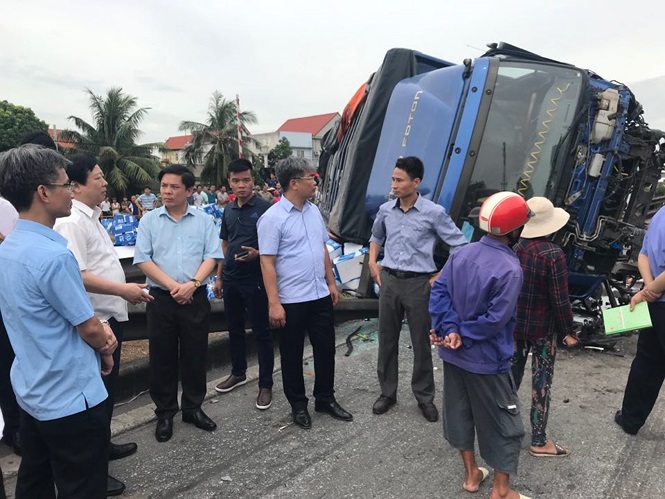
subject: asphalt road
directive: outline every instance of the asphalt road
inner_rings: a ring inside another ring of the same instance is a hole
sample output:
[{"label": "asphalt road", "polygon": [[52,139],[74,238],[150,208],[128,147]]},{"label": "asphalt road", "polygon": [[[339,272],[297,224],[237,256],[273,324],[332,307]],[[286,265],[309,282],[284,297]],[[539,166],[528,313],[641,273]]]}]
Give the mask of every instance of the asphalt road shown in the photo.
[{"label": "asphalt road", "polygon": [[[375,321],[347,324],[338,329],[337,400],[354,415],[354,422],[344,423],[312,411],[313,428],[307,432],[291,424],[290,410],[281,390],[281,372],[275,372],[275,400],[269,411],[254,409],[257,368],[249,368],[252,381],[228,394],[211,396],[203,408],[219,424],[216,432],[206,433],[175,419],[174,436],[168,443],[155,442],[150,399],[145,397],[119,411],[113,428],[121,433],[113,439],[117,442],[136,441],[140,449],[134,456],[110,463],[110,473],[127,483],[126,498],[470,498],[474,496],[463,491],[461,457],[442,438],[441,422],[429,424],[421,415],[409,387],[412,357],[406,328],[402,334],[399,403],[383,416],[372,415],[371,406],[378,394],[375,367],[377,345]],[[521,493],[537,498],[583,498],[590,499],[639,498],[665,498],[665,442],[664,405],[660,399],[644,429],[635,437],[624,434],[613,422],[613,415],[619,404],[635,346],[635,338],[621,340],[619,356],[587,350],[558,353],[548,434],[573,449],[569,458],[537,459],[527,453],[530,432],[524,440],[519,473],[512,482]],[[361,323],[370,341],[357,341],[352,355],[344,357],[343,338]],[[528,428],[529,386],[521,388],[522,416]],[[440,408],[441,362],[436,357],[437,403]],[[305,369],[310,392],[313,383],[312,360],[306,360]],[[210,388],[228,373],[215,372],[210,375]],[[491,486],[488,480],[475,496],[488,497]],[[9,478],[7,488],[12,490],[14,480]]]}]

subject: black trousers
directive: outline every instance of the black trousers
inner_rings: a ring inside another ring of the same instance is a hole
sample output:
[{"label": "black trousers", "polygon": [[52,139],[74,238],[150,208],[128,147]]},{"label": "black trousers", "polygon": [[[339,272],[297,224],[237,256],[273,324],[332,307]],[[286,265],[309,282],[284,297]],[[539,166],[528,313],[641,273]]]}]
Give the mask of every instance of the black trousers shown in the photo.
[{"label": "black trousers", "polygon": [[287,399],[294,409],[299,409],[307,406],[308,400],[305,391],[303,368],[303,358],[305,334],[308,334],[313,350],[315,378],[314,390],[313,394],[317,401],[326,402],[334,402],[335,338],[334,321],[332,300],[329,296],[318,300],[289,304],[283,304],[286,314],[286,326],[281,330],[280,339],[280,352],[284,392]]},{"label": "black trousers", "polygon": [[156,406],[155,412],[158,418],[172,418],[178,411],[177,391],[179,376],[182,384],[182,396],[181,407],[183,412],[191,412],[200,408],[204,400],[206,392],[206,359],[208,343],[209,321],[211,307],[203,287],[194,292],[192,304],[180,305],[166,291],[153,287],[149,292],[155,299],[147,304],[146,311],[149,342],[150,376],[150,394]]},{"label": "black trousers", "polygon": [[99,499],[106,498],[110,431],[104,402],[94,407],[73,415],[49,421],[39,421],[22,410],[20,412],[20,435],[23,452],[22,460],[19,468],[16,489],[16,499],[56,499],[56,486],[58,499]]},{"label": "black trousers", "polygon": [[665,379],[665,303],[658,302],[649,304],[649,310],[654,327],[640,331],[636,355],[632,363],[626,386],[622,407],[623,420],[625,427],[637,430],[642,427],[653,408]]},{"label": "black trousers", "polygon": [[9,340],[7,331],[2,320],[2,316],[0,313],[0,408],[4,421],[3,437],[6,436],[12,440],[19,428],[19,409],[10,379],[10,371],[15,355]]},{"label": "black trousers", "polygon": [[272,388],[273,384],[272,376],[274,367],[274,349],[271,331],[269,325],[267,296],[262,283],[229,283],[223,281],[223,295],[230,342],[232,374],[238,376],[245,374],[247,367],[245,329],[245,311],[247,311],[257,345],[259,368],[259,388]]},{"label": "black trousers", "polygon": [[2,469],[0,467],[0,499],[6,499],[6,495],[4,485],[3,477],[2,473]]},{"label": "black trousers", "polygon": [[109,396],[105,402],[106,411],[108,416],[109,422],[111,421],[114,409],[116,385],[119,372],[122,343],[124,332],[123,324],[113,318],[109,319],[109,324],[115,335],[118,342],[118,345],[113,355],[114,366],[112,372],[107,376],[102,378]]}]

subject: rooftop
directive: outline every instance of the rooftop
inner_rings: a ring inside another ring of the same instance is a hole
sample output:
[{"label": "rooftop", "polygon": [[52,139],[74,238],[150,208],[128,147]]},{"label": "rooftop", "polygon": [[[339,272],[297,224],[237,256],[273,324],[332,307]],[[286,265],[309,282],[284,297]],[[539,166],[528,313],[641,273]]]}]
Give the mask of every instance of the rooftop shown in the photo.
[{"label": "rooftop", "polygon": [[170,137],[166,140],[165,145],[168,149],[176,151],[179,150],[183,150],[189,142],[191,142],[193,135],[189,135],[175,136]]},{"label": "rooftop", "polygon": [[322,129],[332,120],[337,117],[339,117],[339,113],[329,113],[306,117],[289,119],[277,130],[281,132],[300,132],[309,133],[313,136],[317,136]]}]

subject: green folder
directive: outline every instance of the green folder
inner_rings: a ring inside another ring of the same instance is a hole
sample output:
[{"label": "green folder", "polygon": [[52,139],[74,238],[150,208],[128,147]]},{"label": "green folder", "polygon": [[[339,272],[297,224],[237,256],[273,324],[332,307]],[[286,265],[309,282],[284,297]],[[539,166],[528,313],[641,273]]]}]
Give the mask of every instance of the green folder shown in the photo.
[{"label": "green folder", "polygon": [[651,318],[649,312],[648,305],[645,301],[637,304],[632,312],[629,309],[629,305],[604,309],[602,311],[604,326],[606,335],[618,334],[623,332],[643,329],[652,327]]}]

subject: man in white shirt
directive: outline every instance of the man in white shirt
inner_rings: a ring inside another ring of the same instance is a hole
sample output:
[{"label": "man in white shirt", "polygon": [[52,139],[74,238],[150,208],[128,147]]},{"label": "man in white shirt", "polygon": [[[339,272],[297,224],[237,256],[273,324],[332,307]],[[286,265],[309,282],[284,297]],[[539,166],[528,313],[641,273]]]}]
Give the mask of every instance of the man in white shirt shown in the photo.
[{"label": "man in white shirt", "polygon": [[111,216],[112,213],[111,208],[111,203],[108,197],[105,197],[105,198],[99,205],[102,211],[102,215],[105,216]]},{"label": "man in white shirt", "polygon": [[[18,439],[19,421],[19,407],[10,380],[10,371],[14,356],[14,351],[11,346],[5,326],[0,312],[0,408],[4,422],[2,430],[2,442],[14,450],[17,455],[21,454],[20,444]],[[4,240],[4,238],[12,232],[18,218],[18,213],[10,202],[0,196],[0,245]]]},{"label": "man in white shirt", "polygon": [[204,196],[206,202],[208,197],[204,195],[202,191],[202,185],[199,184],[196,189],[192,195],[194,202],[194,206],[199,207],[203,205],[204,203]]},{"label": "man in white shirt", "polygon": [[[82,274],[84,284],[96,314],[103,321],[108,321],[118,341],[118,346],[114,354],[114,365],[112,373],[103,380],[109,395],[106,401],[106,408],[110,424],[113,412],[115,388],[119,368],[123,329],[122,324],[128,320],[127,301],[134,304],[153,300],[144,290],[146,284],[126,283],[124,272],[108,235],[98,220],[102,212],[98,205],[105,197],[107,185],[104,175],[95,158],[87,154],[76,154],[69,157],[73,164],[66,169],[73,188],[72,212],[68,217],[57,219],[54,229],[68,240],[68,247],[75,256]],[[109,460],[119,459],[133,454],[137,448],[136,443],[118,444],[110,443]],[[121,494],[125,487],[122,483],[109,476],[108,485],[108,493]]]}]

